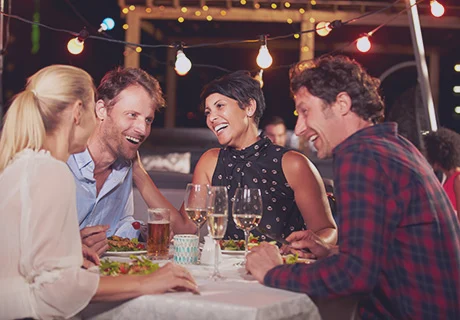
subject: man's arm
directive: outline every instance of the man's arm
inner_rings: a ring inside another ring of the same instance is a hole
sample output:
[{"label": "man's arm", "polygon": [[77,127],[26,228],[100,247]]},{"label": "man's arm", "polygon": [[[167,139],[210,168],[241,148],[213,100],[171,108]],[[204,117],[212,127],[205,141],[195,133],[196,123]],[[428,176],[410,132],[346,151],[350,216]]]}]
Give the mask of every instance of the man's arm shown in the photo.
[{"label": "man's arm", "polygon": [[269,286],[306,293],[314,297],[336,297],[361,292],[370,292],[377,281],[380,268],[380,261],[383,247],[387,244],[383,243],[384,232],[387,228],[385,215],[386,211],[385,193],[384,186],[389,183],[380,178],[380,168],[370,151],[360,150],[360,152],[350,153],[341,157],[336,164],[339,169],[335,173],[335,185],[338,207],[338,213],[342,215],[340,229],[340,247],[338,253],[311,264],[282,265],[274,268],[267,272],[263,279],[263,283]]},{"label": "man's arm", "polygon": [[147,205],[150,208],[168,208],[170,211],[171,227],[173,232],[177,234],[184,233],[196,233],[196,228],[194,224],[187,216],[183,216],[161,193],[144,168],[139,157],[133,162],[133,180]]},{"label": "man's arm", "polygon": [[328,202],[324,185],[319,173],[312,163],[303,155],[295,151],[290,151],[285,153],[282,159],[282,166],[284,174],[289,184],[294,192],[295,200],[298,207],[306,224],[307,228],[315,233],[326,243],[333,244],[337,243],[337,227],[332,215],[330,207]]}]

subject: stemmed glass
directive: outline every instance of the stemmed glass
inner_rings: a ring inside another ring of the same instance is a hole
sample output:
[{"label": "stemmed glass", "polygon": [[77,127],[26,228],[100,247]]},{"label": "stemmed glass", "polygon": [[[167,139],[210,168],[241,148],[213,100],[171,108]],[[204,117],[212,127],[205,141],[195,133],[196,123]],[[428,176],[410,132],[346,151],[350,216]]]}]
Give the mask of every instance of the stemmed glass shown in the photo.
[{"label": "stemmed glass", "polygon": [[209,278],[215,281],[225,279],[220,273],[218,269],[219,257],[219,240],[223,239],[226,232],[228,220],[228,196],[226,187],[220,186],[211,186],[209,190],[207,206],[208,210],[208,228],[210,236],[214,239],[215,243],[214,273]]},{"label": "stemmed glass", "polygon": [[[245,261],[248,253],[248,240],[250,231],[258,226],[262,218],[263,211],[261,191],[255,188],[237,188],[235,194],[233,204],[233,217],[236,227],[244,231],[245,239]],[[244,266],[245,262],[241,264]]]},{"label": "stemmed glass", "polygon": [[209,188],[209,185],[191,184],[187,184],[184,200],[184,207],[187,214],[190,219],[196,224],[197,228],[197,235],[200,240],[200,229],[203,224],[207,218],[207,200]]}]

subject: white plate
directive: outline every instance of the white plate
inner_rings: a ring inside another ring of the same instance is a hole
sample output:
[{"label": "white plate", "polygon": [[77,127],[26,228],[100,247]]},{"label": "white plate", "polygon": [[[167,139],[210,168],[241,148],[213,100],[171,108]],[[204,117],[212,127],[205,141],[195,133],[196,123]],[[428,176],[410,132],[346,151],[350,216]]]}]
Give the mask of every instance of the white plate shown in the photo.
[{"label": "white plate", "polygon": [[243,250],[244,251],[238,250],[222,250],[220,251],[224,254],[235,255],[244,255],[245,251]]},{"label": "white plate", "polygon": [[105,254],[107,256],[113,256],[128,257],[131,255],[140,255],[147,254],[147,250],[140,250],[138,251],[118,251],[120,252],[112,251],[106,251]]}]

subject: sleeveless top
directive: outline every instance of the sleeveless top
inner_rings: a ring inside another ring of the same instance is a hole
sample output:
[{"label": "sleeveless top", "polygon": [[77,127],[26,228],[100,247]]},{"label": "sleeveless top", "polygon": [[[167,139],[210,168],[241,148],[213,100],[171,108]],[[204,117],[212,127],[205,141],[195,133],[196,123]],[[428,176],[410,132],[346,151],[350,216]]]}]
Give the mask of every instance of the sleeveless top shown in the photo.
[{"label": "sleeveless top", "polygon": [[457,210],[456,196],[454,190],[454,182],[456,178],[456,177],[460,175],[460,171],[458,171],[452,175],[447,179],[443,185],[443,187],[447,194],[454,208],[454,210]]},{"label": "sleeveless top", "polygon": [[[243,230],[237,229],[232,217],[232,201],[237,187],[260,188],[264,210],[260,225],[272,232],[284,238],[294,231],[305,229],[304,221],[294,199],[294,192],[289,185],[282,170],[282,157],[290,149],[275,145],[266,137],[262,136],[256,143],[242,150],[227,147],[220,150],[217,164],[212,179],[212,186],[226,186],[228,191],[229,205],[229,220],[225,238],[244,239]],[[250,232],[256,236],[261,236],[262,241],[267,239],[255,230]]]}]

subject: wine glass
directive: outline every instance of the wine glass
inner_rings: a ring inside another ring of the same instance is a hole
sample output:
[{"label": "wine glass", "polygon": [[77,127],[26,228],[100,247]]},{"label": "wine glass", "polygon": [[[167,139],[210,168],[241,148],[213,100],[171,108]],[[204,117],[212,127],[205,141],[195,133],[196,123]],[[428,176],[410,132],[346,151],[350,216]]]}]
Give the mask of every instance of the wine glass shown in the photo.
[{"label": "wine glass", "polygon": [[[248,251],[248,240],[250,231],[257,227],[261,220],[263,212],[262,198],[260,189],[252,188],[237,188],[235,194],[233,204],[233,217],[236,227],[244,231],[245,239],[245,261]],[[244,266],[245,262],[242,263]]]},{"label": "wine glass", "polygon": [[210,236],[214,239],[215,243],[214,273],[209,278],[215,281],[225,279],[220,273],[218,269],[219,257],[219,240],[223,239],[226,232],[228,220],[228,196],[226,187],[220,186],[211,186],[209,190],[207,206],[208,210],[208,228]]},{"label": "wine glass", "polygon": [[209,185],[191,184],[191,183],[187,185],[184,200],[184,207],[187,214],[190,219],[196,224],[197,228],[197,235],[200,240],[200,229],[202,225],[207,219],[207,203],[206,203],[208,195]]}]

